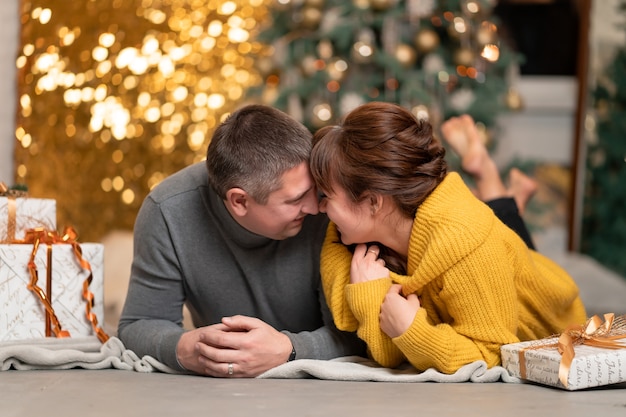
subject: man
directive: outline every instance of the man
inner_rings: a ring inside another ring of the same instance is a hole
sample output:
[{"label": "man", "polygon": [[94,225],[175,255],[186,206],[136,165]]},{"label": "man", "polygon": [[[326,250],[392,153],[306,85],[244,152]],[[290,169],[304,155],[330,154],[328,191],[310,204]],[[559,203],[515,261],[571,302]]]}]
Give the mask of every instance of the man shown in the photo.
[{"label": "man", "polygon": [[[149,355],[173,368],[216,377],[255,377],[267,370],[295,358],[327,359],[349,355],[364,355],[363,345],[354,334],[340,332],[334,326],[320,286],[319,255],[328,220],[318,212],[318,198],[308,167],[312,134],[302,125],[278,110],[258,105],[248,105],[235,112],[216,129],[207,153],[206,163],[192,165],[169,177],[151,192],[144,202],[137,216],[134,233],[134,255],[128,293],[119,324],[118,335],[125,345],[140,356]],[[183,304],[187,305],[196,329],[187,331],[182,328]]]}]

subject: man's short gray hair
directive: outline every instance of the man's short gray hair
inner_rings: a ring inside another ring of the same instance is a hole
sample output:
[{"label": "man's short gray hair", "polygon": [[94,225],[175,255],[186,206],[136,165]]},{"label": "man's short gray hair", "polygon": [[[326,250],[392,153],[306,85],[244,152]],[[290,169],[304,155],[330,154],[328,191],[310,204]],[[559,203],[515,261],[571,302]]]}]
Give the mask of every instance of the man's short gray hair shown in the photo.
[{"label": "man's short gray hair", "polygon": [[285,113],[272,107],[254,104],[245,106],[235,111],[217,127],[208,148],[206,162],[210,184],[221,198],[225,199],[227,191],[232,188],[241,188],[251,195],[259,204],[265,204],[270,193],[281,187],[281,176],[287,171],[309,160],[312,144],[312,134],[306,127]]}]

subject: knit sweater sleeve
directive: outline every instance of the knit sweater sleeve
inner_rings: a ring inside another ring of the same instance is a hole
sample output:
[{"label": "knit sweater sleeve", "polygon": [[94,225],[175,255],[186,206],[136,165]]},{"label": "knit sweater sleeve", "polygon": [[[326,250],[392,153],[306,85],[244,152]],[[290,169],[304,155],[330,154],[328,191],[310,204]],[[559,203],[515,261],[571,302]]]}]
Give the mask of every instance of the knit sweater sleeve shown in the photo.
[{"label": "knit sweater sleeve", "polygon": [[380,306],[391,285],[391,278],[386,278],[355,284],[350,284],[350,273],[352,254],[345,245],[341,242],[335,224],[329,223],[321,257],[321,273],[324,292],[336,326],[341,330],[348,331],[356,331],[360,339],[366,342],[369,355],[378,363],[387,367],[395,367],[403,361],[403,356],[399,349],[394,346],[390,338],[380,329],[379,318]]},{"label": "knit sweater sleeve", "polygon": [[356,284],[349,284],[346,288],[346,296],[347,302],[359,323],[357,334],[366,343],[369,356],[379,364],[384,367],[393,368],[401,364],[405,359],[401,351],[395,345],[390,337],[381,330],[379,317],[381,306],[387,293],[392,285],[392,280],[388,277]]},{"label": "knit sweater sleeve", "polygon": [[345,288],[350,282],[350,270],[352,255],[348,249],[340,240],[336,227],[331,221],[328,226],[324,243],[321,252],[320,269],[322,282],[324,293],[336,327],[340,330],[353,332],[357,330],[358,322],[347,303],[345,295]]}]

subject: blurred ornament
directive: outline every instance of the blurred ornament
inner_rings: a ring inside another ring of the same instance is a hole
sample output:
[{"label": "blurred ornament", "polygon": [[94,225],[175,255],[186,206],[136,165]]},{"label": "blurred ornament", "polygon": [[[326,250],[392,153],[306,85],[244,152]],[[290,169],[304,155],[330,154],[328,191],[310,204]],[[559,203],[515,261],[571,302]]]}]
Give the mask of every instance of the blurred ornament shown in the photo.
[{"label": "blurred ornament", "polygon": [[422,67],[425,73],[430,75],[435,74],[445,69],[445,62],[443,58],[440,54],[434,53],[430,53],[423,58]]},{"label": "blurred ornament", "polygon": [[336,80],[332,80],[328,82],[327,81],[326,88],[327,90],[332,93],[336,93],[340,90],[341,86],[341,84]]},{"label": "blurred ornament", "polygon": [[476,98],[474,91],[468,88],[461,88],[456,90],[450,94],[449,99],[450,107],[459,113],[465,113],[474,102]]},{"label": "blurred ornament", "polygon": [[370,6],[373,10],[378,11],[384,11],[392,7],[396,2],[396,0],[369,0]]},{"label": "blurred ornament", "polygon": [[323,59],[326,60],[330,59],[333,55],[333,47],[331,42],[327,39],[321,39],[317,47],[318,56]]},{"label": "blurred ornament", "polygon": [[610,115],[610,106],[609,101],[605,98],[600,98],[596,100],[595,104],[595,108],[598,119],[603,120],[608,120],[608,119]]},{"label": "blurred ornament", "polygon": [[454,39],[459,39],[468,32],[468,26],[466,21],[463,17],[459,16],[455,16],[452,20],[451,24],[448,27],[448,34]]},{"label": "blurred ornament", "polygon": [[423,120],[428,121],[430,117],[429,111],[427,106],[426,106],[422,104],[414,106],[411,109],[411,113],[419,120]]},{"label": "blurred ornament", "polygon": [[589,110],[585,116],[584,125],[585,134],[584,135],[584,139],[588,146],[597,146],[599,143],[599,136],[597,133],[597,122],[596,118],[597,114],[594,116],[593,111]]},{"label": "blurred ornament", "polygon": [[407,14],[408,14],[410,20],[426,18],[434,14],[435,6],[435,0],[407,0],[406,3]]},{"label": "blurred ornament", "polygon": [[354,61],[358,63],[367,63],[371,61],[374,52],[373,45],[361,41],[357,41],[353,46],[352,54],[351,55]]},{"label": "blurred ornament", "polygon": [[362,10],[366,10],[370,8],[370,1],[368,0],[352,0],[353,5],[357,8]]},{"label": "blurred ornament", "polygon": [[416,50],[415,52],[414,48],[407,44],[402,43],[396,46],[394,56],[398,61],[404,68],[408,68],[414,65],[416,61],[417,57]]},{"label": "blurred ornament", "polygon": [[375,35],[373,31],[368,28],[363,28],[358,34],[355,42],[352,49],[351,55],[354,61],[358,63],[365,63],[370,62],[372,57],[374,53],[375,43]]},{"label": "blurred ornament", "polygon": [[588,160],[589,158],[589,164],[591,168],[596,168],[605,166],[606,162],[606,154],[605,149],[599,148],[601,149],[597,149],[590,154]]},{"label": "blurred ornament", "polygon": [[319,25],[322,19],[322,13],[319,9],[312,7],[305,7],[302,12],[302,24],[306,29],[315,30]]},{"label": "blurred ornament", "polygon": [[351,111],[365,102],[362,96],[353,92],[351,92],[344,95],[340,100],[340,106],[341,116],[345,115]]},{"label": "blurred ornament", "polygon": [[417,50],[423,54],[429,53],[438,47],[440,43],[439,35],[432,29],[424,28],[419,30],[415,36],[415,43]]},{"label": "blurred ornament", "polygon": [[510,87],[507,92],[505,96],[505,103],[507,107],[512,110],[517,111],[523,109],[523,100],[521,95],[518,90],[514,87]]},{"label": "blurred ornament", "polygon": [[329,76],[332,80],[339,81],[343,79],[348,69],[348,65],[346,61],[342,59],[338,58],[333,58],[328,64],[326,69]]},{"label": "blurred ornament", "polygon": [[481,6],[480,2],[473,0],[466,0],[463,7],[469,14],[473,15],[477,14],[481,12]]},{"label": "blurred ornament", "polygon": [[307,7],[311,7],[321,9],[323,8],[325,4],[325,0],[305,0],[303,4]]},{"label": "blurred ornament", "polygon": [[458,65],[462,65],[468,67],[472,66],[475,61],[475,54],[473,50],[469,48],[465,47],[461,47],[454,52],[454,62]]},{"label": "blurred ornament", "polygon": [[326,125],[330,122],[333,117],[333,113],[332,108],[330,104],[326,102],[319,102],[311,105],[311,120],[314,126],[318,128],[322,127]]},{"label": "blurred ornament", "polygon": [[487,44],[489,45],[485,45],[480,54],[483,58],[490,62],[496,62],[499,58],[500,52],[499,47],[493,44]]},{"label": "blurred ornament", "polygon": [[343,19],[342,15],[343,11],[340,7],[336,7],[328,10],[324,10],[320,9],[322,13],[322,18],[321,22],[319,26],[319,30],[321,33],[325,33],[329,32],[339,25],[340,25]]},{"label": "blurred ornament", "polygon": [[585,132],[589,132],[593,131],[597,129],[597,122],[596,118],[597,114],[594,114],[593,110],[589,109],[585,115],[585,118],[583,124]]},{"label": "blurred ornament", "polygon": [[317,58],[312,55],[306,55],[300,62],[300,69],[303,75],[309,77],[316,73],[318,69],[316,64]]},{"label": "blurred ornament", "polygon": [[289,10],[293,7],[292,2],[291,0],[278,0],[272,2],[272,6],[275,11],[285,11]]},{"label": "blurred ornament", "polygon": [[256,59],[255,62],[256,67],[259,72],[261,76],[265,77],[277,71],[273,61],[272,57],[263,56]]},{"label": "blurred ornament", "polygon": [[475,38],[477,42],[481,45],[492,44],[496,42],[497,38],[497,26],[491,22],[487,21],[483,21],[480,25],[476,32]]}]

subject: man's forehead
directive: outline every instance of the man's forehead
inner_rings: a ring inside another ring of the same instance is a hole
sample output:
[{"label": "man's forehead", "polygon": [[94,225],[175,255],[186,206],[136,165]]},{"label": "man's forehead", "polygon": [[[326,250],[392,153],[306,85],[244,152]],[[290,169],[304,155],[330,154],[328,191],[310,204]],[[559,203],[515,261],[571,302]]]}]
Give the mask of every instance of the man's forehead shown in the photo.
[{"label": "man's forehead", "polygon": [[283,173],[279,182],[280,186],[270,194],[270,198],[282,201],[292,201],[300,199],[308,193],[314,186],[312,177],[308,168],[308,164],[301,164]]}]

